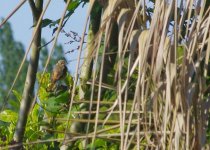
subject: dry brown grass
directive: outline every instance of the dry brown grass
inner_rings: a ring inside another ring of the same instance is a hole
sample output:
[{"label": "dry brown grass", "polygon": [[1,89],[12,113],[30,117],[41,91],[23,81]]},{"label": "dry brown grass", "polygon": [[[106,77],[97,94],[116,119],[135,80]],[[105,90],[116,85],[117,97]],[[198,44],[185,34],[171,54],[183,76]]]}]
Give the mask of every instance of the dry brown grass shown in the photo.
[{"label": "dry brown grass", "polygon": [[[209,34],[210,20],[210,16],[209,9],[204,11],[204,7],[195,4],[192,0],[186,1],[182,4],[183,10],[180,9],[175,2],[167,3],[161,0],[156,0],[154,10],[150,17],[145,11],[150,5],[140,5],[141,1],[127,0],[128,1],[110,0],[102,16],[101,27],[97,37],[94,42],[95,45],[101,45],[101,38],[104,37],[104,45],[106,46],[110,33],[110,29],[114,22],[117,21],[119,34],[116,68],[117,77],[116,90],[118,94],[116,99],[109,111],[103,125],[109,124],[109,117],[116,112],[119,112],[119,124],[121,149],[128,149],[132,142],[136,143],[135,148],[140,149],[150,148],[153,149],[199,149],[206,144],[206,130],[208,119],[210,102],[209,87],[207,83],[207,67],[209,64],[210,40]],[[99,118],[101,101],[102,73],[99,73],[99,85],[91,88],[98,88],[98,96],[95,123],[95,128],[93,134],[93,140],[100,135],[98,127],[101,121]],[[132,107],[125,107],[129,99],[128,94],[130,84],[136,84],[135,92],[132,100]],[[92,87],[95,85],[94,81],[96,77],[96,69],[93,69]],[[103,59],[106,53],[106,49],[104,49],[100,70],[103,71]],[[126,66],[127,70],[127,75],[122,75],[122,69]],[[137,80],[131,81],[132,76],[137,76]],[[99,48],[97,48],[94,54],[99,54]],[[129,59],[128,63],[124,63],[127,58]],[[94,57],[95,63],[99,61]],[[113,137],[111,134],[106,137]],[[130,114],[125,113],[130,110]]]}]

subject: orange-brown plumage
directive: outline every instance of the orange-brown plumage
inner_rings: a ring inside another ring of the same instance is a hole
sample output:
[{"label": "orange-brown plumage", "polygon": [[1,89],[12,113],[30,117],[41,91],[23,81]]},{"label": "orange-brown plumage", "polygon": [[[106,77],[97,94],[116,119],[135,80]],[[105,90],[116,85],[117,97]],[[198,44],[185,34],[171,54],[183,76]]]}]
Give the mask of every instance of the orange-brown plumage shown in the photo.
[{"label": "orange-brown plumage", "polygon": [[67,73],[67,69],[66,65],[65,60],[59,60],[56,65],[55,65],[53,70],[51,74],[51,82],[47,89],[47,91],[53,91],[53,90],[55,87],[56,82],[64,78],[65,78],[65,77]]},{"label": "orange-brown plumage", "polygon": [[52,72],[51,77],[51,83],[54,84],[59,80],[63,79],[66,75],[67,73],[67,69],[66,64],[64,60],[59,60],[55,66]]}]

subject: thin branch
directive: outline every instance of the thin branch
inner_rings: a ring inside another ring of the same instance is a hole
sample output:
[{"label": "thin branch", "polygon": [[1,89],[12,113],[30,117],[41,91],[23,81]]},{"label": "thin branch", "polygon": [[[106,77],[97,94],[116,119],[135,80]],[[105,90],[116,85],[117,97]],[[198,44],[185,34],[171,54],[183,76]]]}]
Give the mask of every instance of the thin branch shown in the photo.
[{"label": "thin branch", "polygon": [[0,25],[0,28],[5,24],[14,13],[16,13],[16,12],[26,1],[27,0],[22,0],[24,1],[21,1],[9,15],[4,19]]},{"label": "thin branch", "polygon": [[50,41],[45,44],[40,46],[39,49],[41,49],[46,46],[50,44],[52,41],[53,43],[53,41],[55,37],[53,37]]}]

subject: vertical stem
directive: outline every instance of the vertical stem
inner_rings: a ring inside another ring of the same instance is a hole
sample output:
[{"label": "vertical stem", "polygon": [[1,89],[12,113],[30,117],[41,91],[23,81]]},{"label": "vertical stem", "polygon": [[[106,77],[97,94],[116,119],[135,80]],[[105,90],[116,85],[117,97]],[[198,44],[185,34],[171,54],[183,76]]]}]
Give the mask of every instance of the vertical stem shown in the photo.
[{"label": "vertical stem", "polygon": [[[17,122],[16,129],[14,135],[14,141],[18,143],[21,143],[23,139],[27,121],[28,116],[32,100],[33,100],[35,80],[36,80],[36,75],[38,66],[39,56],[39,49],[41,41],[41,25],[39,25],[38,28],[37,32],[35,34],[34,40],[32,46],[32,51],[30,57],[30,62],[28,66],[27,74],[25,84],[21,102],[18,120]],[[36,3],[35,3],[31,0],[30,3],[32,3],[34,7],[30,7],[34,10],[32,10],[33,14],[33,22],[35,25],[38,21],[42,11],[43,5],[43,0],[36,0]]]}]

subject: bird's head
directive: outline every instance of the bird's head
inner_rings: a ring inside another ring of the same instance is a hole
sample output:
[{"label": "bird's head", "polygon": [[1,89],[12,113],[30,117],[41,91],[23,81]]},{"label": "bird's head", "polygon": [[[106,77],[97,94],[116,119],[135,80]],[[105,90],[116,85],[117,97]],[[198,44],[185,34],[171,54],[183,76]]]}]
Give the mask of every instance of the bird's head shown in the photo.
[{"label": "bird's head", "polygon": [[64,60],[59,60],[58,63],[59,64],[63,66],[66,65],[66,61]]}]

